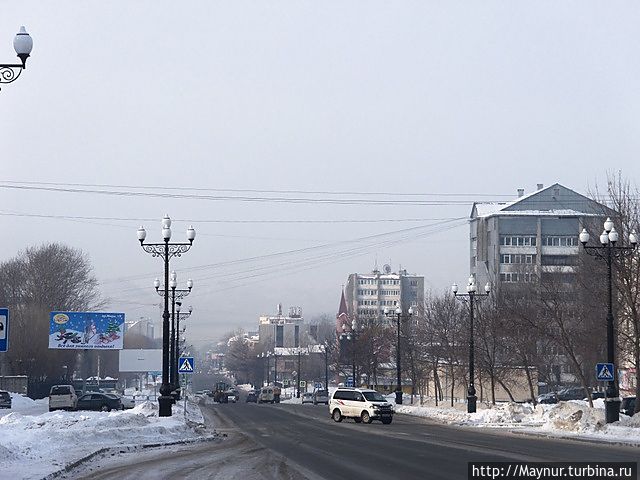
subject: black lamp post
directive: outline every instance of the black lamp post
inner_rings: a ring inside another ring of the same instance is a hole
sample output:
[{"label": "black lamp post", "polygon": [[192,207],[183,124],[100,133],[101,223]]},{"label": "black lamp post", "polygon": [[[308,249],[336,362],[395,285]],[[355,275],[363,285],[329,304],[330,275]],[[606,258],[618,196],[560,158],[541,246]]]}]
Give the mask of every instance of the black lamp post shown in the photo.
[{"label": "black lamp post", "polygon": [[[177,385],[176,391],[177,393],[176,400],[180,400],[181,390],[178,371],[180,356],[179,340],[180,334],[180,318],[184,320],[190,317],[194,308],[190,305],[187,312],[181,312],[182,301],[175,301],[176,309],[175,342],[174,346],[175,356],[175,360],[173,364],[176,373],[175,377]],[[190,291],[194,283],[189,279],[187,283],[189,290]]]},{"label": "black lamp post", "polygon": [[616,246],[619,235],[609,217],[604,223],[604,230],[600,236],[601,246],[587,246],[590,236],[584,227],[578,238],[589,255],[597,257],[606,261],[608,272],[608,280],[607,331],[607,362],[613,364],[613,378],[609,382],[606,390],[605,407],[606,423],[612,423],[619,420],[619,413],[621,401],[619,397],[617,368],[615,364],[615,340],[613,306],[612,269],[614,259],[631,255],[637,246],[638,238],[634,230],[629,235],[630,246]]},{"label": "black lamp post", "polygon": [[15,50],[22,63],[20,64],[0,64],[0,83],[11,83],[17,79],[21,74],[22,70],[26,69],[26,61],[32,51],[33,41],[27,32],[24,26],[22,26],[16,35],[13,42]]},{"label": "black lamp post", "polygon": [[169,262],[172,257],[179,257],[190,249],[195,238],[195,231],[191,225],[187,231],[187,237],[188,243],[170,243],[171,235],[171,220],[167,214],[162,221],[162,232],[164,243],[157,243],[145,244],[146,230],[141,226],[137,232],[138,239],[144,251],[150,254],[154,257],[159,257],[163,259],[164,265],[164,300],[163,323],[163,350],[162,373],[162,384],[160,390],[161,395],[158,399],[159,405],[159,416],[164,417],[172,416],[171,406],[173,402],[169,380],[170,361],[169,356],[170,345],[169,312]]},{"label": "black lamp post", "polygon": [[408,320],[413,314],[413,310],[410,306],[406,314],[403,314],[402,308],[398,305],[393,313],[386,306],[384,309],[384,314],[388,317],[397,317],[397,347],[396,352],[397,382],[395,393],[396,397],[396,404],[402,405],[402,400],[403,394],[402,389],[401,370],[401,345],[400,341],[401,325],[401,319]]},{"label": "black lamp post", "polygon": [[325,388],[328,392],[328,386],[329,388],[328,381],[329,383],[328,376],[328,358],[330,350],[331,349],[329,344],[326,340],[323,346],[324,347],[325,367]]},{"label": "black lamp post", "polygon": [[489,296],[491,288],[488,282],[485,286],[485,293],[477,293],[477,288],[474,275],[469,277],[467,288],[467,294],[458,294],[458,285],[454,283],[452,286],[452,291],[455,297],[466,303],[468,298],[470,316],[469,347],[469,382],[467,400],[467,412],[472,413],[476,412],[477,397],[474,382],[474,301],[479,301],[481,297],[485,297]]},{"label": "black lamp post", "polygon": [[347,331],[347,325],[343,324],[342,328],[343,332],[340,336],[341,340],[346,340],[350,342],[350,346],[352,357],[352,363],[353,387],[355,388],[359,385],[355,382],[358,377],[356,363],[356,342],[357,338],[358,324],[354,318],[351,323],[351,327],[350,331]]},{"label": "black lamp post", "polygon": [[[169,383],[171,384],[172,390],[176,392],[174,396],[176,400],[180,400],[180,387],[178,379],[178,356],[176,353],[177,326],[176,325],[176,305],[181,304],[180,300],[189,295],[193,287],[193,281],[190,279],[187,280],[187,289],[177,289],[177,276],[174,270],[170,276],[169,287],[171,290],[171,318],[170,341],[170,362]],[[165,289],[160,289],[160,281],[157,277],[154,281],[154,286],[157,293],[161,296],[165,296]]]},{"label": "black lamp post", "polygon": [[273,353],[274,359],[274,386],[277,386],[277,361],[278,357],[277,352],[275,346],[274,349]]}]

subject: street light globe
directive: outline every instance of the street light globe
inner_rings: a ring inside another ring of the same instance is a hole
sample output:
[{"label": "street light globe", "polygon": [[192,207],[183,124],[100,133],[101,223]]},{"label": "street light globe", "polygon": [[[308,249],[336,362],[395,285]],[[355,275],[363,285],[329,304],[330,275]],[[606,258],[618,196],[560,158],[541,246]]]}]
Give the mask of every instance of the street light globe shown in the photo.
[{"label": "street light globe", "polygon": [[612,228],[608,235],[610,241],[615,244],[618,240],[618,232],[614,229],[616,228]]},{"label": "street light globe", "polygon": [[162,229],[162,235],[164,240],[166,241],[170,240],[171,236],[171,229],[167,227]]},{"label": "street light globe", "polygon": [[608,231],[607,233],[606,229],[600,236],[600,241],[602,245],[607,245],[609,241]]},{"label": "street light globe", "polygon": [[188,307],[188,311],[190,315],[191,314],[193,310],[193,307],[191,305]]},{"label": "street light globe", "polygon": [[170,228],[171,226],[171,220],[168,214],[165,214],[165,215],[162,220],[162,224],[163,228]]},{"label": "street light globe", "polygon": [[154,286],[156,290],[158,290],[160,285],[160,281],[157,277],[154,281]]},{"label": "street light globe", "polygon": [[408,310],[408,315],[411,316],[412,316],[414,312],[413,313],[413,309],[411,306]]},{"label": "street light globe", "polygon": [[188,279],[187,282],[187,287],[190,291],[193,287],[193,281],[192,279]]},{"label": "street light globe", "polygon": [[26,31],[25,27],[21,26],[19,31],[16,35],[13,42],[14,48],[18,56],[22,61],[24,68],[26,63],[26,59],[29,57],[33,47],[33,41],[29,34]]},{"label": "street light globe", "polygon": [[604,223],[604,228],[607,233],[611,231],[613,227],[613,221],[608,217]]},{"label": "street light globe", "polygon": [[637,244],[638,240],[635,230],[632,230],[632,231],[629,236],[629,242],[634,246]]},{"label": "street light globe", "polygon": [[188,230],[187,228],[187,239],[192,243],[195,238],[196,234],[195,230],[192,226],[189,226]]},{"label": "street light globe", "polygon": [[582,244],[585,245],[589,242],[590,236],[585,227],[582,231],[579,235],[579,239]]},{"label": "street light globe", "polygon": [[455,283],[454,283],[451,288],[454,295],[457,294],[458,290],[458,285]]},{"label": "street light globe", "polygon": [[181,304],[180,302],[176,302],[176,310],[179,314],[181,310]]},{"label": "street light globe", "polygon": [[395,312],[398,316],[399,315],[402,313],[402,308],[401,310],[400,306],[397,306],[395,310]]},{"label": "street light globe", "polygon": [[485,288],[485,293],[489,294],[491,290],[491,287],[488,281],[485,285],[484,290]]},{"label": "street light globe", "polygon": [[137,235],[138,239],[141,243],[145,240],[146,236],[146,231],[143,226],[140,226],[138,230],[137,231]]},{"label": "street light globe", "polygon": [[389,314],[389,309],[386,305],[383,310],[384,314],[387,315]]}]

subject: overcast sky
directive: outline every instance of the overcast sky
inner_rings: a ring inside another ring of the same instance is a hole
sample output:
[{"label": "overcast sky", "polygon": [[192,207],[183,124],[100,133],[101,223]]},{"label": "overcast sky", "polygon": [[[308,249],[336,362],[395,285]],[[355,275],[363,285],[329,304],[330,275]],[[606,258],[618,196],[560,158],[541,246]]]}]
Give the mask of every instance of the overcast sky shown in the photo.
[{"label": "overcast sky", "polygon": [[[128,319],[161,317],[152,279],[162,275],[162,262],[143,252],[136,241],[136,228],[144,223],[149,241],[160,240],[160,219],[166,212],[174,219],[173,240],[182,240],[190,223],[198,232],[192,251],[171,262],[181,285],[192,277],[196,286],[187,301],[195,308],[187,330],[191,341],[205,343],[236,327],[256,328],[258,315],[274,312],[276,304],[301,306],[306,318],[337,311],[341,288],[350,272],[368,273],[376,262],[424,275],[426,288],[441,291],[468,278],[468,218],[473,200],[511,200],[520,186],[530,193],[538,183],[561,183],[582,193],[606,179],[607,172],[619,170],[634,183],[639,176],[640,122],[640,6],[637,2],[345,1],[237,1],[36,2],[0,0],[0,62],[17,63],[11,42],[20,25],[26,25],[35,45],[22,77],[1,89],[0,215],[4,260],[12,257],[26,247],[56,240],[87,252],[112,310],[125,312]],[[58,189],[83,189],[91,192],[63,192]]]}]

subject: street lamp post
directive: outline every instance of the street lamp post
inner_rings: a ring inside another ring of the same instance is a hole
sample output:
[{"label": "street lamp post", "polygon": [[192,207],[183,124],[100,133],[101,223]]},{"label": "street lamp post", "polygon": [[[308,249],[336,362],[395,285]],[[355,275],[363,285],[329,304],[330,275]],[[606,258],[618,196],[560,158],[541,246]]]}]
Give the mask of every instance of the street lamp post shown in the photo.
[{"label": "street lamp post", "polygon": [[178,257],[190,250],[195,238],[195,231],[191,225],[187,231],[187,237],[188,243],[170,243],[171,235],[171,220],[167,214],[162,221],[162,227],[163,243],[144,243],[146,238],[146,230],[141,226],[137,232],[138,239],[143,250],[153,256],[162,258],[164,265],[164,300],[163,323],[163,341],[162,384],[160,390],[161,395],[158,399],[159,405],[159,416],[164,417],[172,416],[171,407],[173,400],[171,393],[171,386],[169,382],[169,368],[170,364],[169,357],[169,343],[170,339],[169,322],[169,262],[172,257]]},{"label": "street lamp post", "polygon": [[24,69],[26,69],[26,61],[32,50],[33,44],[33,40],[27,32],[24,26],[22,26],[16,35],[13,42],[15,50],[22,63],[18,64],[0,64],[0,83],[11,83],[16,80]]},{"label": "street lamp post", "polygon": [[328,392],[328,381],[329,383],[328,376],[328,358],[330,350],[330,346],[328,342],[326,341],[325,340],[323,347],[324,346],[325,367],[325,388]]},{"label": "street lamp post", "polygon": [[[172,387],[172,391],[176,392],[175,397],[176,401],[180,399],[180,389],[178,371],[178,357],[176,353],[176,331],[178,327],[176,325],[176,304],[181,304],[181,300],[190,294],[193,287],[193,281],[190,279],[187,280],[187,289],[177,289],[177,276],[174,270],[170,276],[169,287],[171,290],[171,317],[170,340],[170,363],[169,382]],[[165,289],[160,289],[160,281],[157,277],[154,281],[154,286],[157,293],[162,297],[165,293]]]},{"label": "street lamp post", "polygon": [[604,224],[604,229],[599,239],[602,246],[588,246],[590,235],[584,227],[578,238],[587,254],[606,260],[607,265],[608,279],[607,332],[607,362],[613,365],[613,377],[608,383],[606,391],[605,408],[606,423],[612,423],[619,420],[619,411],[621,401],[619,397],[617,369],[615,365],[615,340],[613,306],[612,267],[615,259],[631,255],[637,246],[638,240],[635,230],[629,234],[629,246],[617,246],[618,234],[611,219],[607,218]]},{"label": "street lamp post", "polygon": [[386,306],[384,309],[384,314],[388,317],[397,317],[397,343],[396,356],[397,384],[395,392],[396,398],[396,404],[401,405],[403,396],[401,378],[401,346],[400,341],[401,323],[401,319],[408,320],[413,314],[413,310],[410,306],[406,314],[403,314],[402,308],[398,305],[393,313]]},{"label": "street lamp post", "polygon": [[467,400],[467,413],[476,413],[476,408],[477,398],[474,383],[474,301],[479,301],[480,297],[486,297],[490,295],[490,286],[488,282],[485,286],[485,293],[478,293],[474,275],[470,276],[468,281],[466,294],[458,294],[458,285],[454,283],[452,286],[452,291],[455,297],[466,303],[468,299],[470,317],[469,344],[469,382]]},{"label": "street lamp post", "polygon": [[[189,306],[187,312],[181,312],[182,301],[176,301],[176,311],[175,342],[174,346],[175,356],[174,366],[176,374],[175,377],[179,381],[178,366],[180,355],[179,343],[180,329],[180,321],[181,317],[183,320],[189,318],[193,310],[192,306]],[[178,381],[176,390],[177,392],[176,400],[179,400],[181,392],[180,382]],[[193,283],[190,279],[187,283],[189,290],[193,287]]]},{"label": "street lamp post", "polygon": [[353,388],[357,387],[356,380],[357,376],[356,361],[356,344],[357,330],[358,326],[356,320],[353,318],[350,331],[347,331],[347,324],[343,324],[342,327],[343,332],[340,336],[340,339],[349,341],[351,351]]}]

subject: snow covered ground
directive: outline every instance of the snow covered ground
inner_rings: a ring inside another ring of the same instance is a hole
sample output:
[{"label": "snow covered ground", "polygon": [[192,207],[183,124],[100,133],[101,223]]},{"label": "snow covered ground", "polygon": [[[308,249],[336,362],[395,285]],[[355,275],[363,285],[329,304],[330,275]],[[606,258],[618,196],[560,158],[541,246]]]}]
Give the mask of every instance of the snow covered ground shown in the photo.
[{"label": "snow covered ground", "polygon": [[188,402],[186,417],[184,413],[184,405],[182,401],[173,406],[173,417],[158,418],[158,403],[145,402],[130,410],[114,412],[102,412],[82,411],[68,412],[62,411],[48,412],[48,399],[35,401],[17,394],[12,394],[12,409],[0,411],[0,470],[4,478],[39,479],[104,448],[112,447],[125,448],[148,444],[166,443],[204,438],[214,432],[204,430],[202,413],[196,404]]},{"label": "snow covered ground", "polygon": [[[466,404],[462,403],[455,406],[441,406],[394,405],[396,413],[426,417],[453,425],[476,427],[505,428],[524,433],[576,439],[606,441],[614,443],[640,445],[640,415],[630,417],[620,414],[620,421],[613,424],[605,424],[604,399],[594,400],[594,407],[590,408],[586,401],[572,401],[534,406],[530,404],[503,403],[495,406],[478,404],[478,411],[472,414],[466,413]],[[390,403],[394,403],[395,395],[387,396]]]}]

